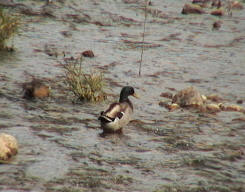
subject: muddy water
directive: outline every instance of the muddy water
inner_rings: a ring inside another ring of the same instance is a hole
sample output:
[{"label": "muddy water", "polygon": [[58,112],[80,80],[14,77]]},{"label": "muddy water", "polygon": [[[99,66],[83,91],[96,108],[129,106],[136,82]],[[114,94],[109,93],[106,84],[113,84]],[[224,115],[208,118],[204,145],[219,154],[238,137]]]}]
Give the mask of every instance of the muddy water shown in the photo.
[{"label": "muddy water", "polygon": [[[43,1],[21,1],[17,4],[6,5],[11,11],[23,14],[21,27],[13,42],[17,52],[1,54],[0,67],[0,110],[0,131],[14,135],[18,139],[20,148],[18,155],[9,164],[0,164],[0,191],[7,191],[166,191],[245,191],[245,165],[244,157],[245,149],[244,114],[236,112],[223,112],[216,114],[201,114],[186,110],[169,112],[157,104],[166,99],[159,96],[163,92],[175,92],[190,85],[197,87],[203,95],[216,94],[224,98],[226,102],[234,103],[238,100],[245,100],[245,72],[244,68],[245,58],[245,11],[233,11],[233,17],[224,16],[220,18],[208,14],[200,15],[180,15],[181,9],[186,1],[153,1],[148,10],[145,38],[146,43],[143,58],[141,77],[138,76],[138,72],[144,16],[143,1],[83,1],[73,0],[69,1],[61,0],[45,6]],[[97,119],[99,113],[109,103],[117,98],[111,98],[102,104],[86,104],[76,103],[72,94],[67,92],[63,79],[64,72],[60,65],[64,57],[78,57],[83,50],[92,49],[96,58],[86,59],[83,64],[86,69],[97,69],[102,71],[108,80],[108,92],[117,95],[123,85],[133,85],[141,96],[140,100],[132,99],[135,107],[135,120],[125,127],[123,135],[109,135],[102,138]],[[43,79],[52,89],[51,98],[30,102],[22,99],[22,82],[30,81],[32,76]],[[219,20],[223,22],[219,30],[212,30],[212,23]]]}]

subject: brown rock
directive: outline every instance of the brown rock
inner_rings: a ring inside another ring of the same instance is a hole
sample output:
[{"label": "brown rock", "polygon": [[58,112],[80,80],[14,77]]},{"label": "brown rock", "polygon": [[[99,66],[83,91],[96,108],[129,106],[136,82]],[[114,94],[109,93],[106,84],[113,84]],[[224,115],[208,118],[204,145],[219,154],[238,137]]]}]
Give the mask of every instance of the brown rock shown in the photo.
[{"label": "brown rock", "polygon": [[242,3],[238,1],[234,1],[233,3],[232,1],[231,8],[234,9],[239,9],[239,10],[243,9],[243,4]]},{"label": "brown rock", "polygon": [[232,119],[232,121],[242,121],[243,122],[244,121],[245,123],[245,117],[242,117],[238,118]]},{"label": "brown rock", "polygon": [[180,108],[180,106],[178,104],[174,103],[170,105],[169,104],[168,109],[171,111],[173,111]]},{"label": "brown rock", "polygon": [[221,0],[213,0],[211,6],[213,7],[217,7],[219,9],[222,5]]},{"label": "brown rock", "polygon": [[218,10],[211,11],[211,13],[209,14],[216,16],[223,16],[224,14],[224,10],[222,9],[216,9]]},{"label": "brown rock", "polygon": [[163,92],[163,94],[162,92],[160,96],[163,97],[167,98],[172,99],[173,95],[172,93],[168,92]]},{"label": "brown rock", "polygon": [[192,3],[195,4],[201,4],[210,2],[210,0],[193,0]]},{"label": "brown rock", "polygon": [[87,50],[83,52],[82,51],[82,55],[85,57],[90,57],[90,58],[94,57],[94,54],[92,50]]},{"label": "brown rock", "polygon": [[243,108],[237,105],[232,104],[232,105],[225,106],[227,107],[225,108],[227,112],[228,111],[236,111],[240,112],[244,110]]},{"label": "brown rock", "polygon": [[197,4],[203,8],[204,8],[208,7],[211,0],[193,0],[192,3],[193,4]]},{"label": "brown rock", "polygon": [[207,104],[206,107],[207,112],[216,113],[216,112],[220,112],[221,110],[219,105],[215,104]]},{"label": "brown rock", "polygon": [[44,85],[41,81],[37,79],[33,79],[32,82],[23,84],[24,96],[24,98],[28,99],[39,98],[44,98],[49,96],[50,92],[50,90],[48,86]]},{"label": "brown rock", "polygon": [[245,109],[242,107],[234,104],[228,105],[220,104],[220,106],[221,110],[226,111],[234,111],[241,112],[245,112]]},{"label": "brown rock", "polygon": [[17,154],[18,150],[18,146],[17,141],[13,136],[3,133],[1,133],[0,136],[0,160],[7,160],[12,157],[12,156]]},{"label": "brown rock", "polygon": [[160,101],[159,104],[159,106],[163,107],[168,108],[168,104],[169,106],[168,102]]},{"label": "brown rock", "polygon": [[181,107],[177,104],[176,103],[170,104],[166,102],[161,101],[160,103],[159,101],[159,105],[163,107],[164,107],[170,111],[173,111],[180,108]]},{"label": "brown rock", "polygon": [[238,101],[237,99],[237,104],[243,104],[243,100],[239,99]]},{"label": "brown rock", "polygon": [[219,102],[223,101],[223,97],[222,99],[220,96],[213,94],[214,95],[209,95],[208,94],[207,99],[212,101],[215,102]]},{"label": "brown rock", "polygon": [[185,4],[182,10],[182,14],[202,14],[206,12],[198,5],[190,4]]},{"label": "brown rock", "polygon": [[221,21],[217,21],[213,23],[213,29],[217,29],[218,30],[221,26],[222,22]]}]

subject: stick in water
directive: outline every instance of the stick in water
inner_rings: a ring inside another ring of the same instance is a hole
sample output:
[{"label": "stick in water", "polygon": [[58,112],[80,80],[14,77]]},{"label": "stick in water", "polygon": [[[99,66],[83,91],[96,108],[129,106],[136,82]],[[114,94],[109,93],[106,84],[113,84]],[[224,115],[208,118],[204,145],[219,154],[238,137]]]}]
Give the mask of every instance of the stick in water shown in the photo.
[{"label": "stick in water", "polygon": [[144,44],[145,30],[147,15],[147,10],[148,0],[145,0],[145,7],[144,12],[145,10],[144,21],[143,32],[142,39],[142,43],[141,56],[140,61],[139,72],[139,76],[141,76],[141,69],[143,56],[144,48]]}]

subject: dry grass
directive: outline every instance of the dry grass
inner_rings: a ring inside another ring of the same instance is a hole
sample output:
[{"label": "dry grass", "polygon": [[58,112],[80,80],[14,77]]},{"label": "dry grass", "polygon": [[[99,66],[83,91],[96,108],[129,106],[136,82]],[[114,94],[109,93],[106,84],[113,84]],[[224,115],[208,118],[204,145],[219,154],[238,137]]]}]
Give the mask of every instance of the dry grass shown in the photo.
[{"label": "dry grass", "polygon": [[11,16],[6,12],[2,9],[0,9],[0,50],[5,50],[9,48],[6,46],[6,42],[9,38],[15,34],[18,28],[19,24],[19,19],[17,17]]},{"label": "dry grass", "polygon": [[105,87],[105,82],[103,76],[100,72],[95,72],[93,71],[89,73],[85,73],[82,68],[82,59],[70,59],[65,61],[64,67],[66,76],[66,82],[76,97],[82,101],[97,102],[98,102],[102,101],[106,99],[106,94],[103,90]]}]

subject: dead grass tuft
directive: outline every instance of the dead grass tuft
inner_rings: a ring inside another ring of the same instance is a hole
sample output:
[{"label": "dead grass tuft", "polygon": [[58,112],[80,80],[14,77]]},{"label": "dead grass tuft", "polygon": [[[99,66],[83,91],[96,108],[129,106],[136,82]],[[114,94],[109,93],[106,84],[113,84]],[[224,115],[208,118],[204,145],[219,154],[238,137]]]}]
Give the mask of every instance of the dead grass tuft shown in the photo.
[{"label": "dead grass tuft", "polygon": [[18,18],[14,16],[9,16],[11,15],[7,12],[3,10],[5,9],[0,9],[0,50],[6,50],[10,49],[6,46],[6,41],[12,36],[15,34],[18,28],[19,24],[19,20]]},{"label": "dead grass tuft", "polygon": [[84,101],[95,102],[99,102],[105,100],[107,96],[105,92],[104,91],[105,85],[106,87],[105,81],[103,75],[99,72],[95,72],[93,71],[89,73],[85,73],[83,69],[82,68],[82,58],[78,58],[80,59],[71,59],[65,60],[64,69],[65,69],[66,81],[70,89],[79,100]]}]

